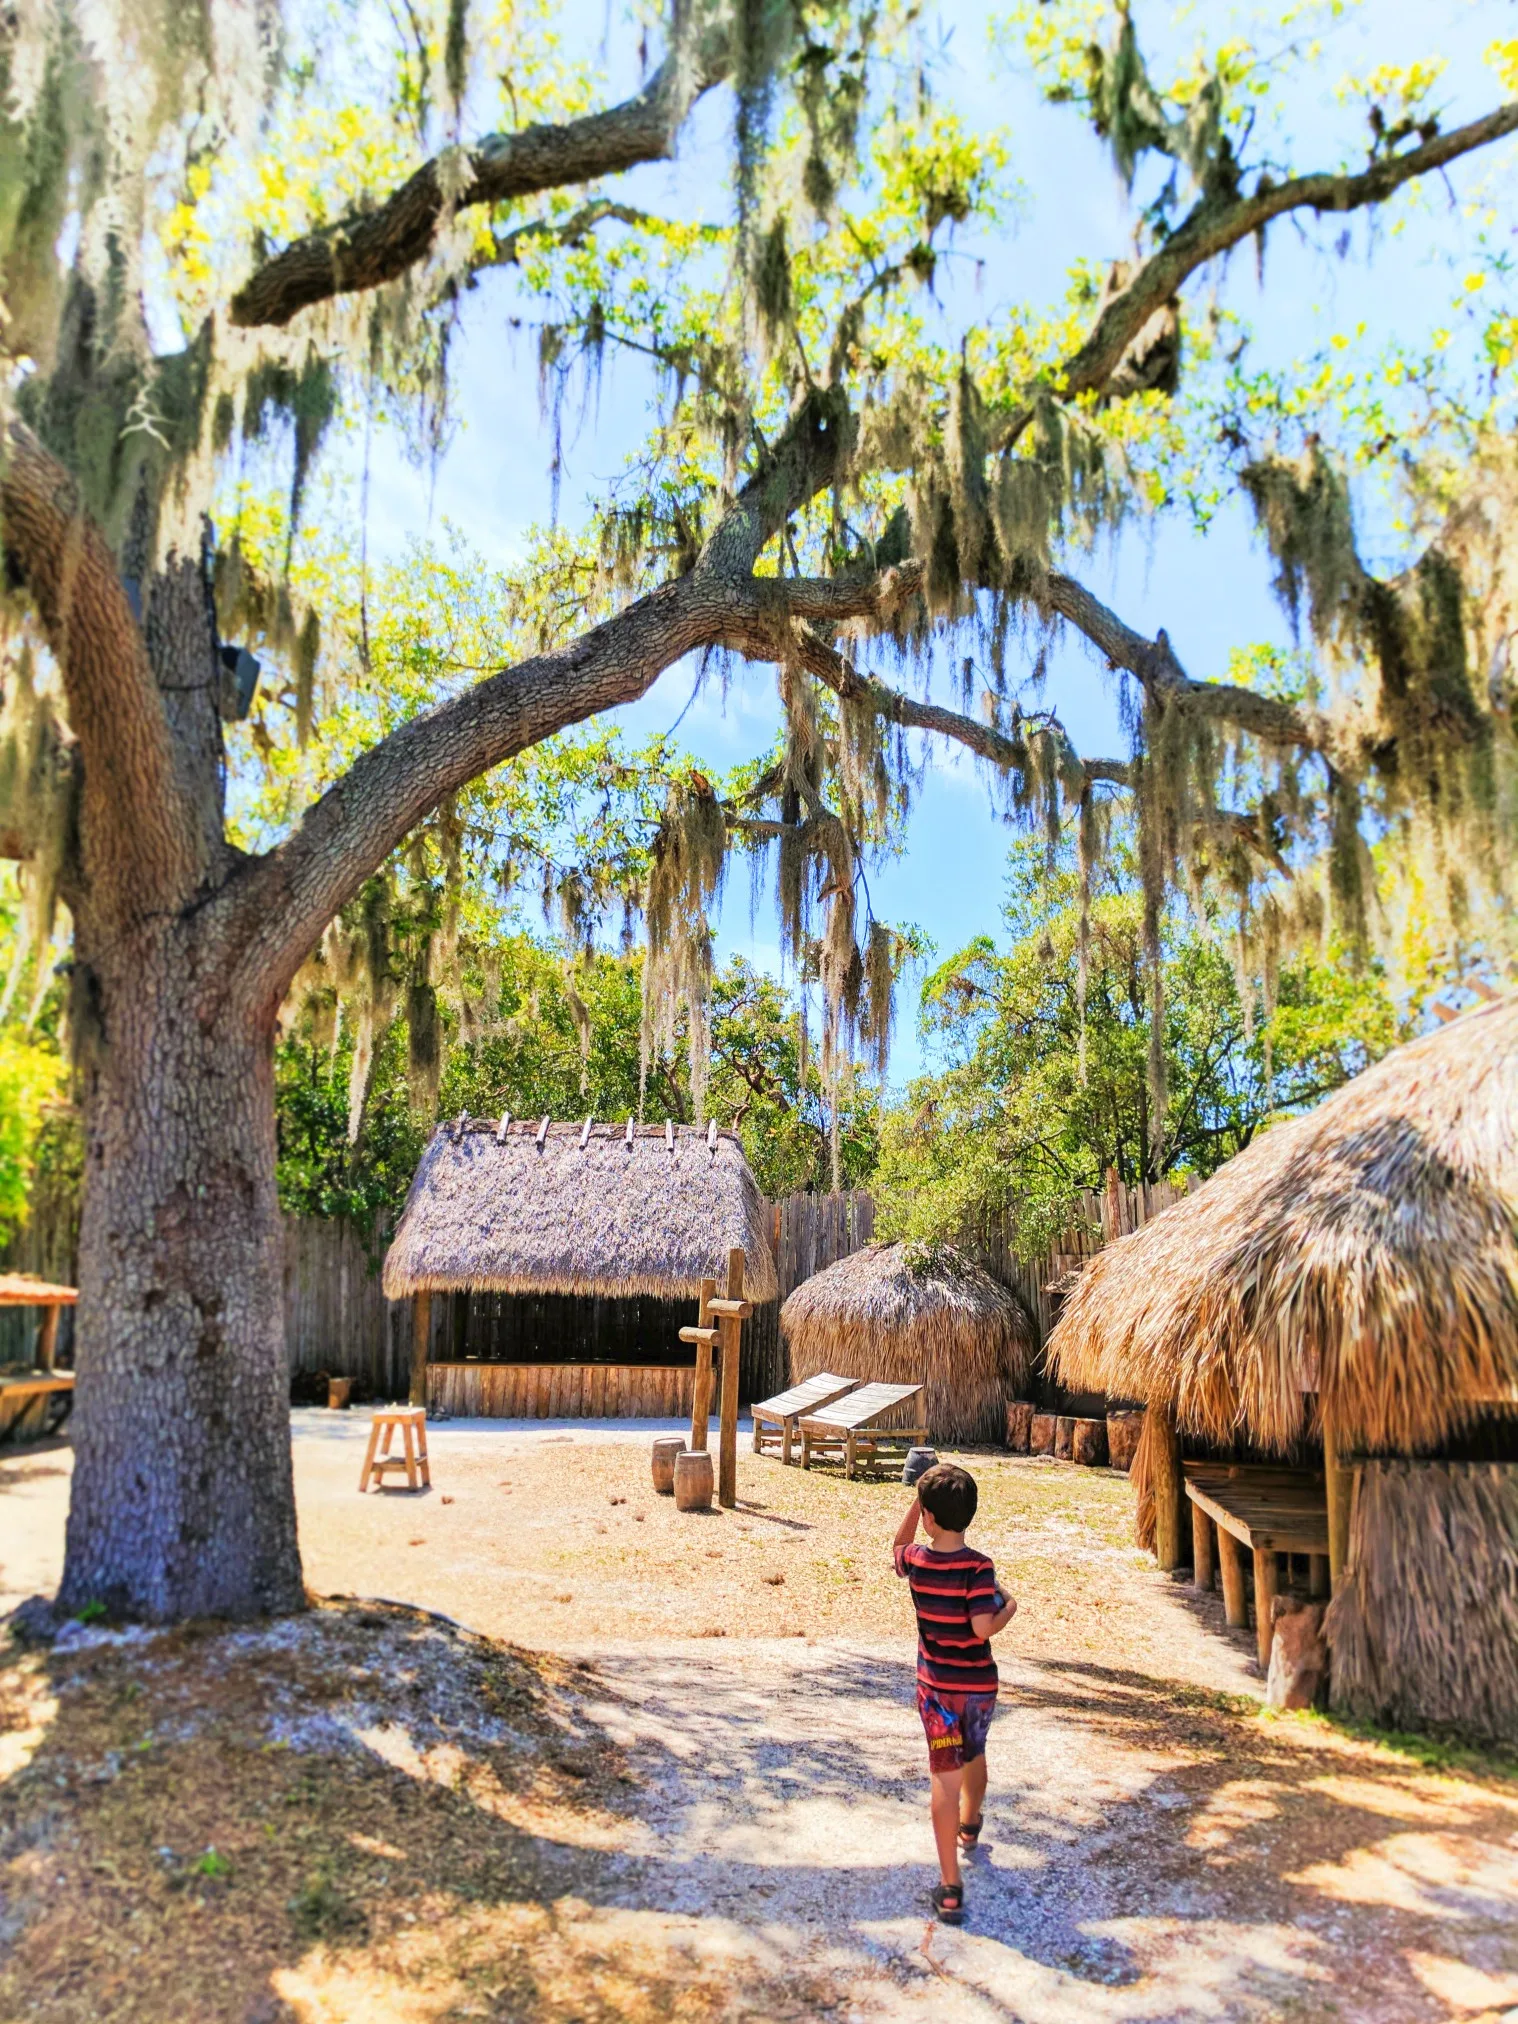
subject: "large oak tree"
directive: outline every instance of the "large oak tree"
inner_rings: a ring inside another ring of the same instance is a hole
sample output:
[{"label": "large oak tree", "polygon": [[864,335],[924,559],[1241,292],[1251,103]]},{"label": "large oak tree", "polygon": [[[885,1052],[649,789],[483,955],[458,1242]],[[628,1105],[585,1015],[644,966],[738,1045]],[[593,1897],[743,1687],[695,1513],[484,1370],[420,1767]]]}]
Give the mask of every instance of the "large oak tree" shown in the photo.
[{"label": "large oak tree", "polygon": [[[1493,512],[1454,509],[1416,564],[1384,581],[1361,565],[1339,468],[1315,438],[1292,457],[1238,434],[1225,448],[1323,649],[1359,672],[1344,706],[1188,674],[1171,649],[1108,611],[1067,567],[1075,524],[1122,511],[1144,449],[1173,425],[1184,346],[1204,346],[1198,289],[1283,220],[1311,231],[1453,173],[1518,128],[1515,101],[1446,124],[1417,76],[1382,81],[1361,159],[1298,168],[1251,149],[1253,90],[1275,61],[1230,47],[1153,84],[1124,6],[1088,41],[1087,8],[1033,10],[1030,48],[1132,180],[1162,168],[1133,249],[1058,316],[1014,312],[932,336],[909,306],[938,269],[947,237],[994,206],[999,154],[929,91],[915,10],[826,0],[674,0],[645,81],[602,108],[524,44],[504,63],[510,130],[467,138],[505,30],[461,4],[407,10],[383,137],[335,117],[308,191],[292,190],[292,122],[316,89],[305,14],[218,0],[68,0],[4,17],[0,216],[7,385],[0,528],[14,601],[2,842],[72,920],[71,1024],[86,1132],[74,1481],[61,1605],[98,1601],[151,1618],[293,1609],[302,1600],[286,1410],[271,1062],[279,1009],[327,928],[416,829],[487,771],[645,691],[676,660],[711,653],[778,668],[787,726],[779,755],[733,798],[693,774],[673,783],[647,890],[651,990],[700,996],[706,909],[731,841],[778,845],[780,904],[794,942],[811,932],[836,1040],[856,1024],[883,1046],[892,949],[855,911],[860,852],[892,815],[892,738],[909,729],[956,741],[985,760],[1033,820],[1075,822],[1089,864],[1113,794],[1135,797],[1151,923],[1178,868],[1221,880],[1276,933],[1320,846],[1340,900],[1356,890],[1367,822],[1465,823],[1477,859],[1505,790],[1506,676],[1474,673],[1495,583]],[[545,644],[459,688],[361,751],[268,849],[248,854],[228,839],[224,723],[238,708],[228,609],[263,610],[267,649],[297,663],[313,635],[275,571],[250,591],[218,570],[214,522],[228,446],[275,405],[291,416],[298,494],[325,422],[358,385],[415,396],[474,276],[508,264],[539,299],[547,383],[619,346],[655,359],[667,378],[646,454],[572,555],[549,543],[541,568],[562,590]],[[938,633],[971,638],[999,675],[1017,614],[1077,632],[1134,685],[1135,742],[1116,759],[1078,755],[1052,710],[1022,711],[1008,688],[980,715],[928,698],[924,679],[886,680],[872,640],[925,671]],[[618,176],[673,154],[694,107],[716,93],[732,106],[732,216],[661,220],[621,198]],[[166,260],[199,310],[180,349],[153,349]],[[62,692],[55,712],[34,675],[49,656]],[[634,251],[619,267],[597,254],[609,232]],[[1493,448],[1487,500],[1511,481]],[[357,44],[382,17],[353,6]]]}]

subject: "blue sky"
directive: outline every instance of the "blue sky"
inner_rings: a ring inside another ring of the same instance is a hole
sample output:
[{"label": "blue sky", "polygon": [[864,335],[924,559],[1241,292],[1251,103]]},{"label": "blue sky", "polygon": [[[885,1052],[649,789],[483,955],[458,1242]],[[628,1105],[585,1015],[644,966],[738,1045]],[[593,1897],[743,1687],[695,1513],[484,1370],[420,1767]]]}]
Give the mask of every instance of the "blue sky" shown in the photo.
[{"label": "blue sky", "polygon": [[[965,0],[940,11],[939,89],[977,123],[1007,132],[1023,198],[1002,231],[966,247],[941,289],[948,317],[992,320],[1013,301],[1054,304],[1073,256],[1105,260],[1129,250],[1134,212],[1105,151],[1073,111],[1042,104],[1031,81],[989,54],[985,6]],[[549,518],[549,434],[539,415],[535,339],[506,327],[518,305],[511,275],[490,276],[469,299],[455,359],[460,430],[431,483],[386,439],[376,443],[371,478],[371,542],[380,554],[396,552],[431,520],[452,519],[488,559],[509,563],[522,555],[530,527]],[[1451,254],[1469,236],[1454,199],[1498,174],[1495,152],[1397,210],[1397,229],[1352,221],[1347,257],[1337,255],[1338,223],[1275,228],[1261,291],[1251,250],[1226,269],[1219,297],[1251,326],[1251,360],[1286,364],[1363,319],[1374,336],[1418,338],[1446,319],[1458,281]],[[1140,525],[1075,567],[1094,591],[1149,634],[1162,625],[1193,675],[1221,674],[1234,647],[1289,638],[1269,588],[1270,566],[1242,509],[1226,508],[1202,536],[1180,515]],[[897,857],[870,874],[871,898],[881,917],[924,928],[942,955],[998,927],[1008,833],[983,782],[962,752],[934,750]],[[1345,73],[1441,52],[1450,64],[1436,97],[1450,125],[1496,104],[1501,90],[1479,59],[1487,43],[1515,27],[1504,0],[1457,0],[1441,9],[1433,38],[1427,5],[1368,0],[1333,29],[1322,63],[1295,107],[1290,163],[1297,169],[1331,166],[1361,139],[1364,113],[1339,103],[1333,88]],[[720,769],[767,745],[778,720],[772,670],[741,670],[725,691],[713,680],[691,704],[692,669],[671,668],[640,703],[616,714],[637,739],[681,721],[681,740]],[[566,445],[561,514],[574,521],[644,432],[653,390],[646,377],[624,361],[609,360],[594,418]],[[702,104],[677,161],[630,176],[630,200],[655,208],[721,215],[728,101],[714,93]],[[1080,646],[1059,642],[1050,656],[1047,690],[1083,751],[1122,752],[1115,687]],[[563,9],[567,31],[604,50],[611,96],[634,82],[630,39],[602,0],[577,0]],[[778,970],[775,922],[762,906],[751,926],[747,878],[734,878],[721,920],[720,948]],[[891,1079],[902,1082],[920,1065],[910,991],[903,1005]],[[1189,42],[1191,28],[1166,29],[1172,10],[1138,5],[1134,11],[1147,48],[1169,33]],[[1206,19],[1258,20],[1260,11],[1211,3]]]}]

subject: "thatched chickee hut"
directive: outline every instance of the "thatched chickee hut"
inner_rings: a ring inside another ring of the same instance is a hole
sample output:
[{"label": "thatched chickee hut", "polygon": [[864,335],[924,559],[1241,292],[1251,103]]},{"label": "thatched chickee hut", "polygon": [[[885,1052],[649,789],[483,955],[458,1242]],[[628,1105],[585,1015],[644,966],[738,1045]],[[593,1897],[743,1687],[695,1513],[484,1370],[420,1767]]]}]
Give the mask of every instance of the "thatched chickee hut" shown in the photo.
[{"label": "thatched chickee hut", "polygon": [[780,1319],[792,1383],[822,1372],[885,1382],[924,1384],[923,1416],[935,1441],[998,1442],[1005,1436],[1006,1402],[1023,1387],[1036,1346],[1033,1326],[1019,1299],[976,1263],[948,1246],[921,1247],[901,1242],[868,1246],[845,1257],[797,1286],[782,1305]]},{"label": "thatched chickee hut", "polygon": [[1050,1361],[1062,1381],[1145,1401],[1150,1424],[1192,1442],[1300,1456],[1305,1446],[1324,1471],[1334,1597],[1326,1619],[1335,1706],[1397,1724],[1447,1724],[1478,1735],[1518,1737],[1518,995],[1484,1006],[1397,1050],[1306,1115],[1272,1128],[1193,1194],[1099,1254],[1080,1277],[1049,1340]]},{"label": "thatched chickee hut", "polygon": [[[412,1397],[452,1413],[503,1416],[671,1415],[690,1411],[694,1351],[679,1343],[678,1329],[691,1323],[704,1276],[724,1282],[731,1249],[745,1252],[745,1296],[756,1303],[756,1323],[745,1326],[745,1364],[764,1343],[762,1307],[779,1296],[765,1206],[735,1133],[668,1125],[511,1122],[464,1118],[438,1126],[419,1166],[383,1267],[384,1293],[414,1301]],[[764,1386],[774,1373],[767,1367],[744,1375]]]}]

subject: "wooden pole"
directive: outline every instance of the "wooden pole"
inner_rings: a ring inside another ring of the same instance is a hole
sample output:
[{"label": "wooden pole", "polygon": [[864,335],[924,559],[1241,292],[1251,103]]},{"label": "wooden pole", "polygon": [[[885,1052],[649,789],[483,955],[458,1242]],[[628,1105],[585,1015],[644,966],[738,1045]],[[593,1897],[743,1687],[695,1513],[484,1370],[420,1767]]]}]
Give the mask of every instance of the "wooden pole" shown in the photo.
[{"label": "wooden pole", "polygon": [[1325,1483],[1328,1521],[1330,1586],[1333,1593],[1338,1594],[1348,1563],[1350,1532],[1352,1474],[1340,1464],[1340,1446],[1335,1418],[1327,1402],[1320,1397],[1320,1411],[1323,1433]]},{"label": "wooden pole", "polygon": [[431,1311],[431,1293],[423,1292],[413,1296],[413,1320],[408,1401],[411,1405],[425,1407],[427,1400],[427,1372],[430,1343]]},{"label": "wooden pole", "polygon": [[1150,1425],[1150,1448],[1155,1519],[1155,1543],[1157,1564],[1162,1571],[1171,1571],[1182,1564],[1181,1530],[1185,1497],[1180,1444],[1172,1409],[1152,1403],[1146,1410]]},{"label": "wooden pole", "polygon": [[1217,1530],[1218,1557],[1225,1608],[1225,1621],[1230,1628],[1248,1628],[1248,1605],[1242,1546],[1236,1537],[1222,1525]]},{"label": "wooden pole", "polygon": [[1262,1670],[1268,1670],[1274,1631],[1273,1603],[1278,1591],[1276,1554],[1272,1548],[1254,1548],[1253,1552],[1257,1647],[1258,1658]]},{"label": "wooden pole", "polygon": [[1193,1544],[1193,1586],[1200,1591],[1211,1591],[1214,1585],[1214,1525],[1209,1515],[1194,1500],[1191,1504]]},{"label": "wooden pole", "polygon": [[59,1304],[53,1303],[44,1308],[35,1354],[35,1364],[41,1370],[51,1373],[55,1365],[56,1341],[61,1309]]},{"label": "wooden pole", "polygon": [[[693,1391],[691,1431],[689,1446],[692,1452],[706,1452],[708,1445],[708,1424],[712,1401],[713,1379],[713,1360],[712,1345],[708,1342],[697,1343],[697,1357]],[[711,1321],[709,1303],[716,1293],[716,1278],[703,1278],[700,1284],[698,1327],[703,1330],[709,1328]]]},{"label": "wooden pole", "polygon": [[[740,1318],[723,1314],[720,1318],[722,1358],[719,1433],[719,1474],[718,1501],[722,1507],[730,1509],[736,1506],[736,1469],[740,1347],[742,1323]],[[727,1279],[727,1299],[742,1300],[746,1256],[740,1246],[729,1251]]]}]

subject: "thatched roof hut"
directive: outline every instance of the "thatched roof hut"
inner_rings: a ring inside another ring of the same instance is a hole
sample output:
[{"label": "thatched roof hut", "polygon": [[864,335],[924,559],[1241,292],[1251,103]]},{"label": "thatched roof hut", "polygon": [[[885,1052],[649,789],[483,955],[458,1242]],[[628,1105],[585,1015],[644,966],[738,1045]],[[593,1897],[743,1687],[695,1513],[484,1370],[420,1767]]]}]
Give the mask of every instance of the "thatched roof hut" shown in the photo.
[{"label": "thatched roof hut", "polygon": [[[1062,1381],[1144,1400],[1196,1437],[1282,1450],[1298,1439],[1323,1437],[1332,1556],[1341,1523],[1342,1566],[1326,1621],[1335,1704],[1384,1721],[1449,1723],[1478,1736],[1518,1737],[1518,1294],[1518,995],[1481,1008],[1394,1052],[1306,1115],[1272,1129],[1185,1200],[1099,1254],[1081,1276],[1050,1339],[1051,1364]],[[1145,1440],[1164,1438],[1151,1411]]]},{"label": "thatched roof hut", "polygon": [[678,1296],[698,1297],[702,1277],[724,1278],[730,1247],[745,1250],[745,1295],[758,1303],[777,1298],[778,1284],[762,1199],[735,1133],[683,1127],[511,1122],[503,1129],[493,1120],[465,1119],[439,1126],[422,1158],[384,1265],[383,1286],[388,1298],[447,1291]]},{"label": "thatched roof hut", "polygon": [[1344,1440],[1398,1455],[1437,1448],[1492,1401],[1518,1398],[1518,995],[1483,1007],[1392,1053],[1311,1111],[1264,1134],[1191,1195],[1100,1253],[1082,1273],[1049,1340],[1051,1366],[1065,1384],[1170,1405],[1181,1429],[1224,1443],[1244,1435],[1263,1448],[1282,1449],[1309,1430],[1309,1393],[1330,1410]]},{"label": "thatched roof hut", "polygon": [[920,1248],[901,1242],[862,1248],[805,1281],[790,1294],[781,1308],[781,1330],[788,1347],[791,1378],[797,1382],[823,1371],[889,1382],[923,1382],[925,1418],[935,1439],[951,1441],[999,1441],[1005,1434],[1005,1405],[1025,1380],[1036,1345],[1033,1326],[1019,1299],[972,1260],[947,1247]]}]

